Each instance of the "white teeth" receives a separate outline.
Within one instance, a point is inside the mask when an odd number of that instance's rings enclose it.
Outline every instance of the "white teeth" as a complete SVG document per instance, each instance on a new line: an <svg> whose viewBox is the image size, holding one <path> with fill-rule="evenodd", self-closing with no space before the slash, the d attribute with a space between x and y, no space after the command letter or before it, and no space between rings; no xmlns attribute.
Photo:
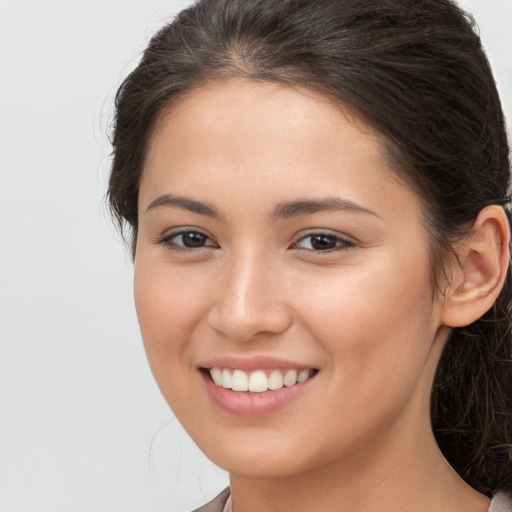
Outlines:
<svg viewBox="0 0 512 512"><path fill-rule="evenodd" d="M210 371L211 376L213 380L217 386L222 386L223 379L222 378L222 371L218 368L212 368Z"/></svg>
<svg viewBox="0 0 512 512"><path fill-rule="evenodd" d="M300 383L305 381L310 375L309 369L308 371L307 369L305 370L300 371L297 377L297 382Z"/></svg>
<svg viewBox="0 0 512 512"><path fill-rule="evenodd" d="M283 378L282 371L276 369L272 371L268 377L266 372L262 370L255 371L248 374L240 369L233 370L217 368L211 368L209 371L212 379L217 386L239 392L248 392L261 393L270 390L277 390L282 388L283 386L290 387L298 383L302 383L311 376L311 370L305 369L298 371L293 369L287 370Z"/></svg>
<svg viewBox="0 0 512 512"><path fill-rule="evenodd" d="M247 375L244 371L240 370L234 370L232 378L232 387L233 391L248 391L249 387L249 380Z"/></svg>
<svg viewBox="0 0 512 512"><path fill-rule="evenodd" d="M270 390L274 390L281 389L283 386L283 377L280 371L278 370L273 370L268 379L268 387Z"/></svg>
<svg viewBox="0 0 512 512"><path fill-rule="evenodd" d="M288 387L292 386L297 383L297 372L294 370L289 370L286 374L283 380L284 386Z"/></svg>
<svg viewBox="0 0 512 512"><path fill-rule="evenodd" d="M268 379L263 371L255 371L250 374L249 381L249 391L254 392L262 392L267 391L269 387Z"/></svg>
<svg viewBox="0 0 512 512"><path fill-rule="evenodd" d="M225 368L222 372L222 387L223 387L227 389L231 389L232 387L232 375L230 371L226 369Z"/></svg>

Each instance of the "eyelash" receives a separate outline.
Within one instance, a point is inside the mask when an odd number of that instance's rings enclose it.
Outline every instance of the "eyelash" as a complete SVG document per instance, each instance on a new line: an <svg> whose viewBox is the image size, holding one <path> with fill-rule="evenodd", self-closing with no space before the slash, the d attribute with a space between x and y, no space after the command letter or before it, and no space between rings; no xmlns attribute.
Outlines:
<svg viewBox="0 0 512 512"><path fill-rule="evenodd" d="M162 245L172 250L180 252L188 252L197 250L215 248L217 244L205 233L199 230L195 229L190 229L184 228L160 238L156 239L155 243ZM182 243L182 244L177 244L174 240L181 236L183 241L183 235L200 235L206 241L208 240L212 242L211 244L194 247L188 247Z"/></svg>
<svg viewBox="0 0 512 512"><path fill-rule="evenodd" d="M314 231L298 239L293 245L297 247L299 243L308 239L310 239L309 244L311 248L306 248L296 247L300 250L313 252L318 253L330 253L338 251L347 250L354 247L355 243L345 238L340 236L329 232ZM313 246L313 238L320 239L326 239L335 244L334 246L323 250L315 250Z"/></svg>
<svg viewBox="0 0 512 512"><path fill-rule="evenodd" d="M344 250L348 250L356 245L352 241L329 232L315 231L301 237L294 242L290 247L303 251L319 253L330 253ZM215 248L219 246L205 233L196 229L182 229L160 238L156 239L155 243L162 245L172 250L186 252ZM182 243L184 235L200 235L203 241L210 241L211 243L194 247L188 247ZM334 243L333 247L315 250L313 241L316 237L318 243L321 239L328 242ZM299 244L310 238L309 248L300 247ZM181 237L181 244L176 243L177 237Z"/></svg>

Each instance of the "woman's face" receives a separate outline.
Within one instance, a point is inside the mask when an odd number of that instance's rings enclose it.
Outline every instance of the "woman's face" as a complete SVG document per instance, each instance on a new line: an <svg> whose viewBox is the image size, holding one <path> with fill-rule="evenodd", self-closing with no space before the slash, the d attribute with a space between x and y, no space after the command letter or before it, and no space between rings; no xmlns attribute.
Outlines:
<svg viewBox="0 0 512 512"><path fill-rule="evenodd" d="M432 379L448 329L440 326L441 304L432 291L428 239L423 229L419 202L414 193L391 173L375 133L320 96L288 87L233 79L208 85L191 92L161 119L153 135L140 186L139 223L135 264L135 299L143 339L153 373L168 403L197 444L213 461L236 475L290 475L328 464L361 461L375 453L391 453L409 441L417 443L430 436L429 401Z"/></svg>

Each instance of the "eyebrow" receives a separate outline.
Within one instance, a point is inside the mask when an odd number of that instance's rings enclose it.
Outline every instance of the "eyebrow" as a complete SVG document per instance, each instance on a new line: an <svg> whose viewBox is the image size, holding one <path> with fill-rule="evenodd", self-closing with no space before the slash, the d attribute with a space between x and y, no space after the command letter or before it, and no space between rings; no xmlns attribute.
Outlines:
<svg viewBox="0 0 512 512"><path fill-rule="evenodd" d="M322 199L307 199L282 203L278 204L270 216L274 219L282 219L325 211L352 211L371 215L380 218L378 214L349 200L335 197L330 197ZM158 197L150 203L146 210L148 211L162 207L171 207L178 208L209 217L218 218L222 217L217 208L211 204L185 197L177 196L170 194L165 194Z"/></svg>
<svg viewBox="0 0 512 512"><path fill-rule="evenodd" d="M158 197L150 203L146 210L148 211L162 207L173 207L178 208L209 217L220 218L221 216L216 208L212 205L203 202L188 198L179 196L174 196L170 194L165 194Z"/></svg>
<svg viewBox="0 0 512 512"><path fill-rule="evenodd" d="M369 214L376 217L381 218L378 214L349 200L335 197L327 197L329 198L310 200L308 199L290 202L281 203L276 207L271 216L273 219L280 219L294 217L307 214L311 214L323 211L351 211Z"/></svg>

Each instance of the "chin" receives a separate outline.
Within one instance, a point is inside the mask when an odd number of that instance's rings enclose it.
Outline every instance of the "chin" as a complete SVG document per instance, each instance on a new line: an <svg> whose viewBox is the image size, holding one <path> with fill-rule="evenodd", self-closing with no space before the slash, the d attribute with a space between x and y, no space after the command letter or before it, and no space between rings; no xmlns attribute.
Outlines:
<svg viewBox="0 0 512 512"><path fill-rule="evenodd" d="M304 473L309 469L313 469L314 465L310 464L296 453L292 454L284 452L277 454L257 449L253 449L246 453L231 453L215 454L211 459L214 463L232 475L240 476L248 478L285 478Z"/></svg>
<svg viewBox="0 0 512 512"><path fill-rule="evenodd" d="M216 436L204 443L198 440L198 446L212 462L232 475L254 478L284 478L307 472L312 469L330 462L332 457L332 450L327 453L314 453L314 442L301 440L295 436L293 431L280 436L273 432L244 436L225 436L223 441L211 443L211 439L223 439Z"/></svg>

